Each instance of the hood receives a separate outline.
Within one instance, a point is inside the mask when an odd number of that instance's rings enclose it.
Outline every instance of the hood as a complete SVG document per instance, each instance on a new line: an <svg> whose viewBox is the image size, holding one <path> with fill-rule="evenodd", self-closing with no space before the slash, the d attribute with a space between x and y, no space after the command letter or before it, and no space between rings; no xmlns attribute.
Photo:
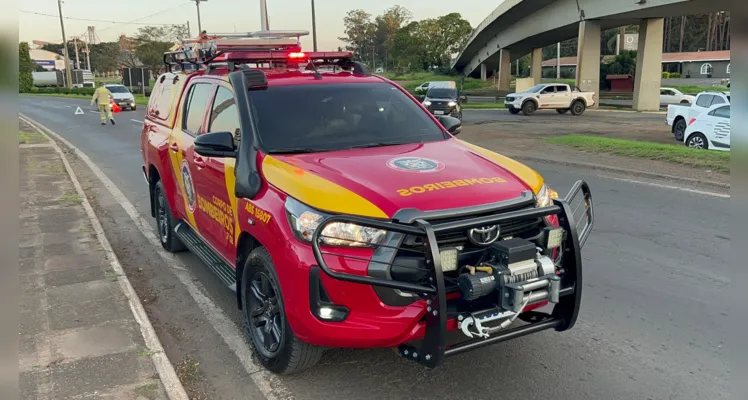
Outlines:
<svg viewBox="0 0 748 400"><path fill-rule="evenodd" d="M130 93L112 93L114 99L119 100L125 100L130 99L135 97Z"/></svg>
<svg viewBox="0 0 748 400"><path fill-rule="evenodd" d="M523 191L532 190L517 174L498 164L472 146L455 139L444 141L310 154L265 156L262 163L262 172L268 182L296 199L313 207L332 212L385 217L392 217L398 210L410 208L426 211L466 207L496 202L519 197ZM537 176L533 170L507 159L510 166L516 170L521 169L519 176ZM369 210L360 213L355 209ZM371 213L372 209L380 212Z"/></svg>

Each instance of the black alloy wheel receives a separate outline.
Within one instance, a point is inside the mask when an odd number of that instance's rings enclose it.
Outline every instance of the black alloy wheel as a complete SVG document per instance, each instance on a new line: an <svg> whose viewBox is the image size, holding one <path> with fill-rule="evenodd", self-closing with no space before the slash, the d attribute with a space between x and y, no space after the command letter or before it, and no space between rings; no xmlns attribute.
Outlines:
<svg viewBox="0 0 748 400"><path fill-rule="evenodd" d="M687 124L685 120L681 118L675 123L673 132L674 134L675 139L679 141L683 141L684 137L684 134L687 127Z"/></svg>
<svg viewBox="0 0 748 400"><path fill-rule="evenodd" d="M154 208L156 219L157 231L161 245L166 250L173 253L184 251L186 248L174 231L178 221L174 217L167 200L162 182L159 180L154 187L155 209Z"/></svg>
<svg viewBox="0 0 748 400"><path fill-rule="evenodd" d="M585 110L585 105L582 101L578 100L577 100L572 104L571 109L571 114L577 116L583 114Z"/></svg>
<svg viewBox="0 0 748 400"><path fill-rule="evenodd" d="M276 356L280 348L284 333L285 320L280 311L276 285L276 282L270 277L266 271L257 270L253 275L250 281L248 297L248 307L250 315L250 325L249 327L258 351L264 356L270 358Z"/></svg>

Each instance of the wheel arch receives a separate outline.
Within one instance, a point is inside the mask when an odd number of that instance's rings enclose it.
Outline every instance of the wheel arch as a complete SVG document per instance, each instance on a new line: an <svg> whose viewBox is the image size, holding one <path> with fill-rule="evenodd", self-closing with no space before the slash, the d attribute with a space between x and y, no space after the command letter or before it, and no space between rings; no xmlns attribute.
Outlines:
<svg viewBox="0 0 748 400"><path fill-rule="evenodd" d="M241 291L241 281L244 270L244 266L248 257L252 250L263 245L257 239L246 231L242 231L237 242L236 269L235 274L237 290L236 289L237 303L238 310L242 310Z"/></svg>
<svg viewBox="0 0 748 400"><path fill-rule="evenodd" d="M535 104L537 110L539 107L539 103L537 99L533 97L528 97L523 100L521 104L520 109L529 101L531 101Z"/></svg>
<svg viewBox="0 0 748 400"><path fill-rule="evenodd" d="M579 101L580 101L584 104L585 108L588 107L588 104L585 98L581 96L578 97L573 99L569 105L569 108L571 108L574 102Z"/></svg>
<svg viewBox="0 0 748 400"><path fill-rule="evenodd" d="M674 118L671 128L671 133L675 133L675 127L680 120L684 120L685 122L685 117L679 115ZM684 134L685 136L685 132L684 130Z"/></svg>
<svg viewBox="0 0 748 400"><path fill-rule="evenodd" d="M148 181L149 191L150 207L150 211L151 217L156 217L155 210L155 198L154 194L156 185L159 180L161 180L160 174L157 168L153 164L149 164L148 171Z"/></svg>

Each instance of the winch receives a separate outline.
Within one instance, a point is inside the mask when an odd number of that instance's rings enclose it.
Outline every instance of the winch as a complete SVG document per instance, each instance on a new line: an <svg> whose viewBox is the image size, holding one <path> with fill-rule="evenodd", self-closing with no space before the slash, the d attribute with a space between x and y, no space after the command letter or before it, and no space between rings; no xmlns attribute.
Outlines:
<svg viewBox="0 0 748 400"><path fill-rule="evenodd" d="M464 272L458 276L458 284L461 297L467 301L473 301L486 296L493 296L496 300L495 308L472 313L466 313L459 316L459 328L468 336L488 337L490 333L508 326L527 305L545 301L556 304L559 300L560 278L557 274L553 260L542 252L533 242L518 237L493 243L488 250L487 260L475 266L463 266ZM504 320L499 326L489 328L482 326L484 322Z"/></svg>

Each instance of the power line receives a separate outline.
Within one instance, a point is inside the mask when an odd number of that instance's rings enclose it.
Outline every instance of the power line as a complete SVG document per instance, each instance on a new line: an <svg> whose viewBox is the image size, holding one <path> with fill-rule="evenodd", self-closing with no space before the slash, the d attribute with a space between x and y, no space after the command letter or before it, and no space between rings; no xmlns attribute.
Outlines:
<svg viewBox="0 0 748 400"><path fill-rule="evenodd" d="M121 25L134 24L138 21L171 11L175 9L190 3L190 1L186 1L188 2L183 2L179 4L164 10L138 18L128 22L121 23L105 28L98 30L101 31L113 28ZM179 24L163 24L166 25L181 25ZM151 24L145 24L148 25L153 25Z"/></svg>
<svg viewBox="0 0 748 400"><path fill-rule="evenodd" d="M172 25L174 24L160 23L145 23L131 22L115 21L103 20L91 19L68 17L63 17L64 19L69 20L73 20L93 22L109 23L120 24L131 24L154 25ZM60 16L56 15L30 11L19 10L19 12L43 16L52 17L58 18Z"/></svg>

